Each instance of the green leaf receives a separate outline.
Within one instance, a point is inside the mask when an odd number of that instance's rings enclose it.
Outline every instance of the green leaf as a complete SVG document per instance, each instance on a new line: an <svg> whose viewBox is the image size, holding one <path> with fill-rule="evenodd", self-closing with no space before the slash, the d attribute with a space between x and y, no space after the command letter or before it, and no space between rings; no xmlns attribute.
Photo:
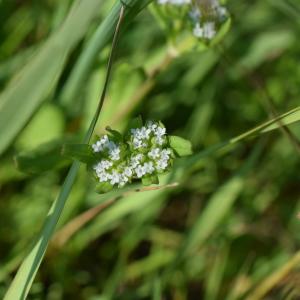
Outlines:
<svg viewBox="0 0 300 300"><path fill-rule="evenodd" d="M41 145L62 137L64 131L65 123L64 117L62 111L55 105L51 104L47 104L42 106L40 110L36 114L22 132L18 138L15 145L17 149L23 150L32 149L37 147ZM51 124L51 126L48 125Z"/></svg>
<svg viewBox="0 0 300 300"><path fill-rule="evenodd" d="M53 141L42 145L33 151L20 152L22 153L16 155L14 159L18 169L23 172L31 174L37 174L64 167L72 162L65 157L61 155L62 146L65 140L56 140L58 141Z"/></svg>
<svg viewBox="0 0 300 300"><path fill-rule="evenodd" d="M156 175L149 175L151 176L146 176L142 177L142 183L144 186L148 186L154 184L158 184L159 182L158 176Z"/></svg>
<svg viewBox="0 0 300 300"><path fill-rule="evenodd" d="M225 36L229 31L231 27L231 23L232 23L230 16L221 27L218 31L216 35L213 39L210 44L210 46L214 46L221 42Z"/></svg>
<svg viewBox="0 0 300 300"><path fill-rule="evenodd" d="M62 149L61 154L66 157L71 159L80 161L81 162L89 164L93 163L96 159L95 155L94 154L90 145L86 144L65 144Z"/></svg>
<svg viewBox="0 0 300 300"><path fill-rule="evenodd" d="M115 139L116 141L121 142L123 139L123 135L121 133L116 130L111 129L108 125L106 128L106 129Z"/></svg>
<svg viewBox="0 0 300 300"><path fill-rule="evenodd" d="M135 128L139 128L143 126L143 121L141 116L139 116L133 119L129 122L129 129Z"/></svg>
<svg viewBox="0 0 300 300"><path fill-rule="evenodd" d="M295 41L295 37L290 30L276 30L274 31L261 33L256 39L254 39L253 43L249 45L247 54L236 64L243 66L242 73L249 72L257 67L269 58L272 53L278 53L286 51Z"/></svg>
<svg viewBox="0 0 300 300"><path fill-rule="evenodd" d="M113 186L108 182L103 182L96 185L96 192L100 194L103 194L108 192L112 190L113 188Z"/></svg>
<svg viewBox="0 0 300 300"><path fill-rule="evenodd" d="M178 156L185 156L190 155L193 153L192 149L192 145L190 141L187 140L177 136L169 136L169 142L170 146L175 152Z"/></svg>

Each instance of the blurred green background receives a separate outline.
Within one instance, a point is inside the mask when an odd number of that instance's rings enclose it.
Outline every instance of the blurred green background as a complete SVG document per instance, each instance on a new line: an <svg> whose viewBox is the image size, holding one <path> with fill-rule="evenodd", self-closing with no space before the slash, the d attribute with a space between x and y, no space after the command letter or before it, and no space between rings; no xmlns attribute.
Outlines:
<svg viewBox="0 0 300 300"><path fill-rule="evenodd" d="M290 131L278 130L234 144L228 149L207 154L205 150L221 142L237 136L277 115L298 107L300 96L300 4L298 0L228 0L227 6L232 18L232 27L219 44L204 51L193 47L176 55L170 50L166 35L149 9L143 9L135 18L128 16L128 24L122 31L108 94L96 132L100 134L107 125L123 131L131 118L140 114L145 119L162 120L170 132L192 141L197 160L179 166L168 180L171 186L151 191L125 193L115 201L115 194L97 195L84 167L80 171L58 227L58 232L52 241L30 293L29 299L102 299L203 299L207 300L222 299L300 299L300 192L299 153L300 125L296 123L288 127ZM78 140L87 128L95 110L105 75L111 32L104 32L101 24L116 1L96 0L74 1L69 0L17 1L1 0L0 8L0 148L0 298L2 298L24 256L40 230L50 205L55 198L66 175L70 162L54 166L51 160L41 162L49 172L27 175L16 168L13 158L17 153L33 150L41 144L55 141Z"/></svg>

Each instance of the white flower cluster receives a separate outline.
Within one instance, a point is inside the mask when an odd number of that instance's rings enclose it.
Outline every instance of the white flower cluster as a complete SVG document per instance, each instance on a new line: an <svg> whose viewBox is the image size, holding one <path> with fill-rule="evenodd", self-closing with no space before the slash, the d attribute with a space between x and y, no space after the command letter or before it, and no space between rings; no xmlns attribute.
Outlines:
<svg viewBox="0 0 300 300"><path fill-rule="evenodd" d="M159 145L162 146L166 141L166 129L153 122L148 122L147 125L140 128L135 129L131 129L131 134L133 142L134 149L138 149L144 147L148 147L149 143L149 142L153 142L152 138L155 138L154 142Z"/></svg>
<svg viewBox="0 0 300 300"><path fill-rule="evenodd" d="M209 40L213 38L216 34L215 22L204 22L202 26L201 27L200 22L197 22L194 27L193 29L193 33L195 37L200 38L204 38Z"/></svg>
<svg viewBox="0 0 300 300"><path fill-rule="evenodd" d="M194 6L190 12L190 16L194 24L193 33L197 38L203 38L209 40L213 38L216 34L217 30L216 29L218 23L226 19L228 13L226 8L220 5L218 0L199 0L198 6Z"/></svg>
<svg viewBox="0 0 300 300"><path fill-rule="evenodd" d="M179 6L189 4L191 5L191 9L189 15L193 23L193 34L195 37L210 40L216 35L218 23L219 23L225 20L228 14L227 9L223 6L221 6L218 0L198 0L194 3L190 0L158 0L158 4L171 4Z"/></svg>
<svg viewBox="0 0 300 300"><path fill-rule="evenodd" d="M163 5L167 4L178 5L178 6L186 4L190 4L191 2L191 0L158 0L158 3Z"/></svg>
<svg viewBox="0 0 300 300"><path fill-rule="evenodd" d="M121 187L135 179L140 179L144 176L155 175L158 173L164 172L170 165L172 160L172 150L166 146L167 144L166 129L158 123L150 122L140 128L130 129L129 141L125 143L117 143L109 139L107 135L102 136L97 142L92 145L92 148L95 153L99 155L100 160L93 168L100 183L108 182L111 186L117 185Z"/></svg>
<svg viewBox="0 0 300 300"><path fill-rule="evenodd" d="M96 153L101 152L107 149L108 149L108 152L111 159L115 161L120 159L120 149L113 141L109 141L108 136L106 135L104 135L101 139L94 144L92 146L94 152Z"/></svg>

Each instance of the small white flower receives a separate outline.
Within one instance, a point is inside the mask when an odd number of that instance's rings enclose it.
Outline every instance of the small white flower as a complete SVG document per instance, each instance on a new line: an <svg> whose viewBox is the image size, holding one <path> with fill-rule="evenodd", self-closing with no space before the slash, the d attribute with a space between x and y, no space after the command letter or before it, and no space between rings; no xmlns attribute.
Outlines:
<svg viewBox="0 0 300 300"><path fill-rule="evenodd" d="M112 166L112 163L110 161L106 160L101 160L98 164L94 166L95 171L98 172L102 172L108 169Z"/></svg>
<svg viewBox="0 0 300 300"><path fill-rule="evenodd" d="M131 157L130 164L130 165L132 168L136 168L140 163L144 156L142 155L144 154L138 154L136 155Z"/></svg>
<svg viewBox="0 0 300 300"><path fill-rule="evenodd" d="M154 133L157 137L161 137L165 135L166 133L166 128L162 127L157 127L156 131Z"/></svg>
<svg viewBox="0 0 300 300"><path fill-rule="evenodd" d="M104 135L101 139L94 144L92 146L94 152L100 152L107 148L113 147L114 143L110 141L109 140L107 135Z"/></svg>
<svg viewBox="0 0 300 300"><path fill-rule="evenodd" d="M137 138L134 138L133 141L134 149L137 149L143 147L144 144L143 141Z"/></svg>
<svg viewBox="0 0 300 300"><path fill-rule="evenodd" d="M149 139L149 134L150 136L151 131L150 129L143 126L140 130L140 135L141 139Z"/></svg>
<svg viewBox="0 0 300 300"><path fill-rule="evenodd" d="M216 9L218 15L218 19L219 17L220 21L223 21L226 17L228 13L228 12L226 8L222 6L218 6Z"/></svg>
<svg viewBox="0 0 300 300"><path fill-rule="evenodd" d="M97 171L97 175L98 177L100 182L106 182L108 179L108 174L104 172L103 172L98 173Z"/></svg>
<svg viewBox="0 0 300 300"><path fill-rule="evenodd" d="M110 178L110 183L113 185L120 182L120 174L115 170L113 170Z"/></svg>
<svg viewBox="0 0 300 300"><path fill-rule="evenodd" d="M158 4L159 4L163 5L168 3L170 1L168 0L158 0Z"/></svg>
<svg viewBox="0 0 300 300"><path fill-rule="evenodd" d="M198 38L202 38L204 36L204 32L202 27L201 26L199 22L198 21L195 25L194 30L193 28L193 32L194 36Z"/></svg>
<svg viewBox="0 0 300 300"><path fill-rule="evenodd" d="M179 6L191 3L191 0L158 0L158 4L164 5L167 4L171 4Z"/></svg>
<svg viewBox="0 0 300 300"><path fill-rule="evenodd" d="M122 187L126 185L125 184L127 183L127 181L123 180L119 182L121 183L118 184L118 187Z"/></svg>
<svg viewBox="0 0 300 300"><path fill-rule="evenodd" d="M154 148L153 150L152 148L150 152L148 152L148 156L153 159L155 159L159 157L160 155L160 149L158 148Z"/></svg>
<svg viewBox="0 0 300 300"><path fill-rule="evenodd" d="M197 21L198 23L201 17L201 12L198 7L193 7L191 11L190 10L189 15L192 20L193 21L197 23Z"/></svg>
<svg viewBox="0 0 300 300"><path fill-rule="evenodd" d="M203 26L203 34L205 38L210 39L211 39L216 35L215 24L214 22L205 22Z"/></svg>
<svg viewBox="0 0 300 300"><path fill-rule="evenodd" d="M123 175L129 177L131 177L133 173L131 168L130 167L126 167L123 172Z"/></svg>
<svg viewBox="0 0 300 300"><path fill-rule="evenodd" d="M151 121L148 121L146 125L149 130L154 133L156 130L158 126L157 124Z"/></svg>
<svg viewBox="0 0 300 300"><path fill-rule="evenodd" d="M105 135L101 138L100 143L104 145L105 144L109 141L108 137L109 136Z"/></svg>
<svg viewBox="0 0 300 300"><path fill-rule="evenodd" d="M144 173L149 173L149 174L153 173L155 169L152 162L146 162L143 166Z"/></svg>
<svg viewBox="0 0 300 300"><path fill-rule="evenodd" d="M149 139L150 133L151 133L151 129L148 128L143 126L142 128L138 129L131 129L131 132L134 139L134 142L135 140L137 144L139 140Z"/></svg>
<svg viewBox="0 0 300 300"><path fill-rule="evenodd" d="M109 151L110 158L115 161L119 160L120 158L120 149L121 148L118 147L114 148L110 150Z"/></svg>
<svg viewBox="0 0 300 300"><path fill-rule="evenodd" d="M169 160L169 156L171 153L170 149L163 149L161 152L161 158L164 160Z"/></svg>
<svg viewBox="0 0 300 300"><path fill-rule="evenodd" d="M97 141L96 143L92 145L93 151L97 153L97 152L101 152L103 150L102 143L101 145L100 141Z"/></svg>
<svg viewBox="0 0 300 300"><path fill-rule="evenodd" d="M129 180L129 178L123 174L120 174L119 176L120 182L119 180L119 185L117 186L121 187L125 185Z"/></svg>
<svg viewBox="0 0 300 300"><path fill-rule="evenodd" d="M131 129L132 136L137 139L140 139L141 137L140 133L140 129L138 128L134 129Z"/></svg>
<svg viewBox="0 0 300 300"><path fill-rule="evenodd" d="M111 151L119 147L114 143L115 142L109 141L107 142L106 142L104 146L106 146L104 147L110 150L108 151Z"/></svg>
<svg viewBox="0 0 300 300"><path fill-rule="evenodd" d="M161 136L157 136L155 140L156 144L160 145L160 146L164 144L165 140L165 138Z"/></svg>
<svg viewBox="0 0 300 300"><path fill-rule="evenodd" d="M161 170L165 170L167 168L168 164L168 162L166 160L162 159L158 160L156 163L156 167L159 171Z"/></svg>
<svg viewBox="0 0 300 300"><path fill-rule="evenodd" d="M135 172L138 178L141 178L145 173L144 168L140 165L139 165L135 168Z"/></svg>

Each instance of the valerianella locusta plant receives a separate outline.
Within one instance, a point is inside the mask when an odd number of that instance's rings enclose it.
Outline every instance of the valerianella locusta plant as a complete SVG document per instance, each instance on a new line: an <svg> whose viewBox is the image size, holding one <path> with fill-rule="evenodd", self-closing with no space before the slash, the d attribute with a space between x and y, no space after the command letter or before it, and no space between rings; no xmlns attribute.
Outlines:
<svg viewBox="0 0 300 300"><path fill-rule="evenodd" d="M207 42L213 39L217 34L224 23L229 19L229 15L226 7L220 4L219 0L157 0L157 2L161 7L165 7L166 11L166 17L173 18L175 14L169 13L172 6L174 7L173 10L180 9L186 13L182 14L177 15L182 18L182 23L190 23L192 28L191 30L193 34L196 38Z"/></svg>
<svg viewBox="0 0 300 300"><path fill-rule="evenodd" d="M92 145L66 145L64 149L64 154L71 157L87 163L89 169L92 171L97 182L97 192L102 193L107 192L114 188L119 188L131 183L140 181L145 185L155 184L159 183L158 176L171 170L174 158L181 156L191 154L191 143L179 137L173 136L168 136L164 125L160 122L149 121L142 125L141 119L135 119L132 123L131 128L123 135L117 131L107 128L108 134L97 137Z"/></svg>

